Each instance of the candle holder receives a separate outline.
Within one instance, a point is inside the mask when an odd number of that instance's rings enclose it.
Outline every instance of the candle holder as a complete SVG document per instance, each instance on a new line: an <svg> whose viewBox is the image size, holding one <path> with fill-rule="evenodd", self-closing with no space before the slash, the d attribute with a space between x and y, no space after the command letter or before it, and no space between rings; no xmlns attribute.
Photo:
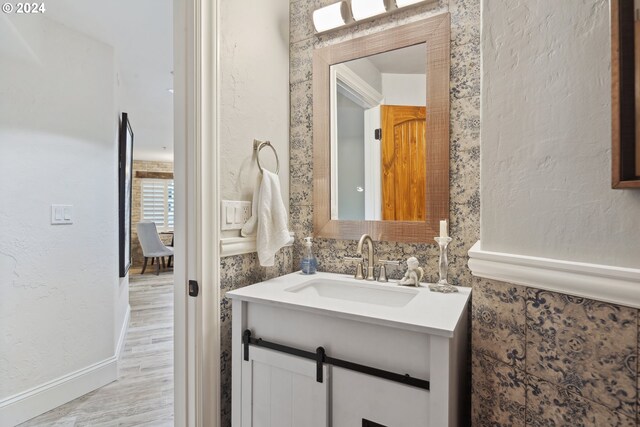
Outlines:
<svg viewBox="0 0 640 427"><path fill-rule="evenodd" d="M438 267L439 267L439 279L438 283L429 285L430 290L435 292L450 293L458 292L458 289L454 286L448 283L447 279L448 271L448 266L447 249L448 245L453 239L449 237L435 237L434 240L438 243L440 251Z"/></svg>

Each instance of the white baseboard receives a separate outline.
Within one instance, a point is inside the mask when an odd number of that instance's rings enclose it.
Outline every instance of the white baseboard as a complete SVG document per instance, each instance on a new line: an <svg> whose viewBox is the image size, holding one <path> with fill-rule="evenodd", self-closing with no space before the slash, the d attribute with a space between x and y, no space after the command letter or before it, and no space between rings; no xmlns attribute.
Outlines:
<svg viewBox="0 0 640 427"><path fill-rule="evenodd" d="M0 401L0 426L14 426L51 410L112 382L118 378L118 362L122 352L128 329L130 317L130 307L128 306L114 355L97 363L58 378L7 398Z"/></svg>
<svg viewBox="0 0 640 427"><path fill-rule="evenodd" d="M5 399L0 402L0 426L14 426L57 407L107 384L117 379L117 358L113 356L95 364L63 376L51 381Z"/></svg>
<svg viewBox="0 0 640 427"><path fill-rule="evenodd" d="M640 309L640 269L636 269L535 257L481 250L480 240L469 251L469 266L474 276L557 292Z"/></svg>
<svg viewBox="0 0 640 427"><path fill-rule="evenodd" d="M128 303L123 323L121 329L115 352L115 355L118 361L120 361L124 347L127 334L129 326L130 319L131 309L130 305Z"/></svg>

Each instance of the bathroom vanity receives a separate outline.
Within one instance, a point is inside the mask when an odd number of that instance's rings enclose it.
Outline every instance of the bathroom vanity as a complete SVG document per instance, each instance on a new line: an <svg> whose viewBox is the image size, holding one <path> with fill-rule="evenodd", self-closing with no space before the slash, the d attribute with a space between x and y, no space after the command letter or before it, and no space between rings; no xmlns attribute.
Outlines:
<svg viewBox="0 0 640 427"><path fill-rule="evenodd" d="M311 426L372 426L405 427L428 426L437 427L461 425L467 404L467 308L471 288L459 288L459 293L449 294L433 293L425 286L417 288L357 280L350 276L327 273L320 273L309 276L293 273L227 293L233 302L232 393L233 426L254 426L302 427Z"/></svg>

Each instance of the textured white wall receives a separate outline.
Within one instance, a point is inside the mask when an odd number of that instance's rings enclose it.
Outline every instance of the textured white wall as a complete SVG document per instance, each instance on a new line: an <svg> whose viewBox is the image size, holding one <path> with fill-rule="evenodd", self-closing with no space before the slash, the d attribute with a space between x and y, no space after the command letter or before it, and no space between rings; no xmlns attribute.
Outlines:
<svg viewBox="0 0 640 427"><path fill-rule="evenodd" d="M116 121L114 52L111 48L40 16L4 16L2 26L12 29L15 40L1 39L0 45L20 41L24 56L14 55L10 49L0 49L0 215L0 399L86 367L113 356L118 318L122 318L125 307L116 307L115 296L123 303L127 299L122 294L126 281L119 283L117 271L117 153L114 132ZM50 207L51 203L72 204L74 209L74 225L50 226Z"/></svg>
<svg viewBox="0 0 640 427"><path fill-rule="evenodd" d="M358 59L346 62L344 64L373 88L380 93L382 93L382 76L378 68L367 58L360 58Z"/></svg>
<svg viewBox="0 0 640 427"><path fill-rule="evenodd" d="M638 268L640 264L638 253L640 246L640 191L611 189L610 166L611 157L609 4L607 0L482 0L482 15L481 239L483 249L559 259Z"/></svg>
<svg viewBox="0 0 640 427"><path fill-rule="evenodd" d="M287 207L289 202L289 24L289 2L278 0L253 1L241 0L222 0L221 5L221 96L220 123L221 135L221 166L222 198L234 200L251 200L258 172L253 152L253 139L270 140L277 150L280 162L280 179L283 198ZM261 151L261 163L271 170L275 171L275 161L271 151L267 148Z"/></svg>
<svg viewBox="0 0 640 427"><path fill-rule="evenodd" d="M426 76L423 74L405 74L381 73L382 83L382 93L384 97L384 104L391 105L426 106Z"/></svg>

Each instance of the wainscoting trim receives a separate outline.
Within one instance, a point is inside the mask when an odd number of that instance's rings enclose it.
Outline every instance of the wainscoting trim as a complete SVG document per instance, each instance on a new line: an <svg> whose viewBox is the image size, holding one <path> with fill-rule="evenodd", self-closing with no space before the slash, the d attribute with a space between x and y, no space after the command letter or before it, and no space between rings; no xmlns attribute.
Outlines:
<svg viewBox="0 0 640 427"><path fill-rule="evenodd" d="M256 239L254 235L253 237L240 237L220 238L220 256L223 257L242 254L252 253L257 251L256 246ZM291 238L285 246L292 246L294 241L294 233L290 232Z"/></svg>
<svg viewBox="0 0 640 427"><path fill-rule="evenodd" d="M481 243L479 240L469 251L469 260L468 264L474 276L563 293L640 309L640 269L625 268L603 265L559 260L505 253L486 251L481 249Z"/></svg>
<svg viewBox="0 0 640 427"><path fill-rule="evenodd" d="M130 305L127 309L114 355L108 358L89 366L63 376L7 398L0 401L0 425L16 425L49 411L114 381L118 379L118 363L122 352L129 325L130 315Z"/></svg>

